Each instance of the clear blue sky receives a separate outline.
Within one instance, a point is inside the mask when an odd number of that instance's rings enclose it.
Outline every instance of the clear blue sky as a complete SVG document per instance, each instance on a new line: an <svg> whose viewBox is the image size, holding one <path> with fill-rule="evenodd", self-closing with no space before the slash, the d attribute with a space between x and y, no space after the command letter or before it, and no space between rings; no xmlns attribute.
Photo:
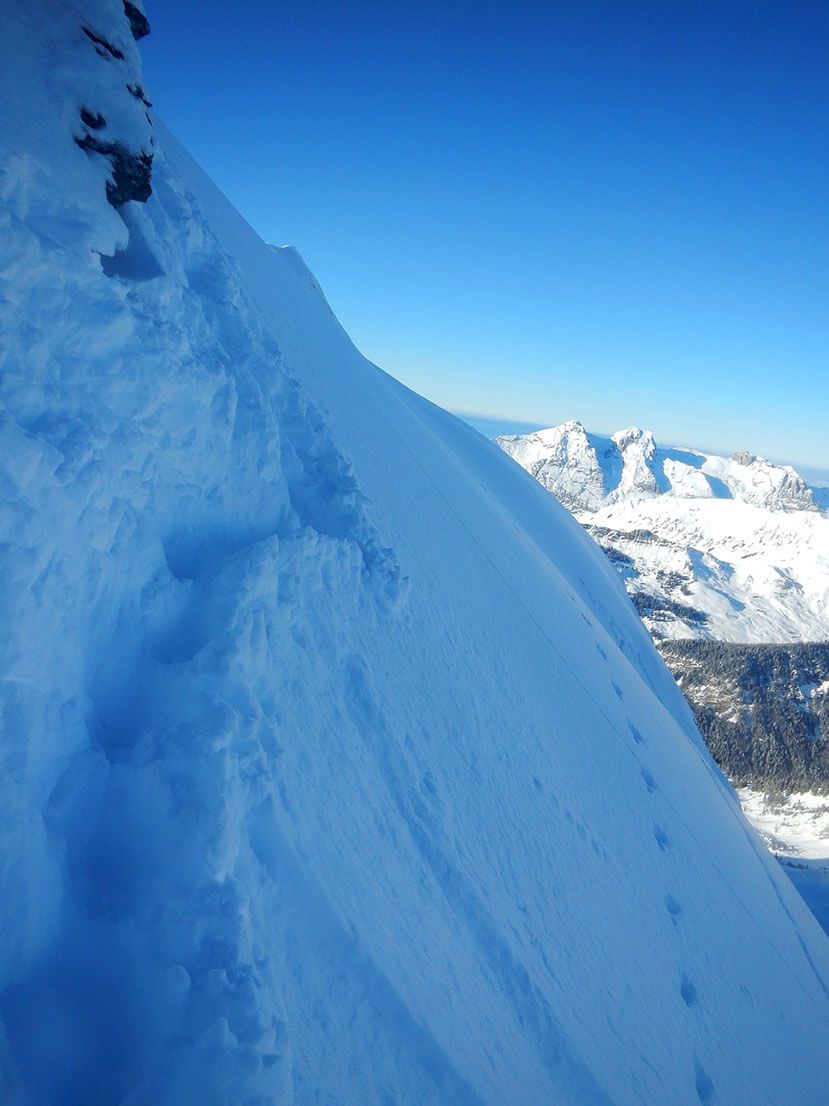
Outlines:
<svg viewBox="0 0 829 1106"><path fill-rule="evenodd" d="M548 425L574 416L600 432L635 423L652 428L661 441L754 452L829 468L829 4L794 0L524 3L272 2L268 0L146 0L154 34L142 44L148 88L161 115L265 239L295 244L320 280L336 313L363 353L418 391L453 409Z"/></svg>

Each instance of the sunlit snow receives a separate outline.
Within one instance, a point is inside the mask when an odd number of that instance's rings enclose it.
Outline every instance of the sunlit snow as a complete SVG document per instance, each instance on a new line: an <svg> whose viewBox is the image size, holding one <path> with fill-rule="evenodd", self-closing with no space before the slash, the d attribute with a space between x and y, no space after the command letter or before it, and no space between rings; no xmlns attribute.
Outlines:
<svg viewBox="0 0 829 1106"><path fill-rule="evenodd" d="M122 3L2 2L0 276L3 604L0 808L0 1099L27 1106L272 1104L533 1106L754 1104L820 1106L828 1096L829 946L817 924L747 824L605 556L541 487L475 431L400 386L355 351L296 252L263 244L156 120L152 198L116 210L106 199L107 164L74 142L81 104L126 118L125 87L141 76ZM94 49L83 20L125 57ZM123 141L144 143L124 122Z"/></svg>

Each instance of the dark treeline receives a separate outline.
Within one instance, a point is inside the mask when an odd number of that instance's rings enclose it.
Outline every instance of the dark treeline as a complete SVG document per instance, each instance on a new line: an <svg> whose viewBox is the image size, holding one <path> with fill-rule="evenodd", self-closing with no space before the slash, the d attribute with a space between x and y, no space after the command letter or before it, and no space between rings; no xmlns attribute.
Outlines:
<svg viewBox="0 0 829 1106"><path fill-rule="evenodd" d="M661 641L658 647L693 709L703 736L717 763L735 784L772 792L807 790L829 793L829 643L801 643L789 645L746 645L704 641Z"/></svg>

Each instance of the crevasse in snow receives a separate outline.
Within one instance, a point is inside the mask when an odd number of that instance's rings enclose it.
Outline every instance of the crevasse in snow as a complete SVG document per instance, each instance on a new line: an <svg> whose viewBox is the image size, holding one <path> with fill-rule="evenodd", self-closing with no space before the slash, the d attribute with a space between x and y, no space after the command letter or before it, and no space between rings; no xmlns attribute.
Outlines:
<svg viewBox="0 0 829 1106"><path fill-rule="evenodd" d="M0 247L2 595L2 773L0 777L0 1098L13 1104L448 1104L819 1103L825 1100L829 962L825 936L747 826L609 565L561 508L492 444L368 364L351 345L295 251L266 247L156 121L151 197L112 206L110 162L77 146L77 113L94 88L96 111L130 120L139 63L124 4L3 3ZM81 28L88 22L125 56L104 58ZM124 122L120 140L138 150L148 137Z"/></svg>

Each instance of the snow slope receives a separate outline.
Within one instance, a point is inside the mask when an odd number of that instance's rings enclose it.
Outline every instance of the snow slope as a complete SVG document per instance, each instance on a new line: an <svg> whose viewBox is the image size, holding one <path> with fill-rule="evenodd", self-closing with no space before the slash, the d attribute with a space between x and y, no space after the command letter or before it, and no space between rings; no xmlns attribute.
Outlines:
<svg viewBox="0 0 829 1106"><path fill-rule="evenodd" d="M726 458L691 450L657 447L650 432L632 429L604 438L589 433L577 422L526 435L498 439L499 444L576 515L614 559L645 622L656 637L775 643L829 640L829 518L812 491L791 467L775 465L746 452Z"/></svg>
<svg viewBox="0 0 829 1106"><path fill-rule="evenodd" d="M0 1099L17 1105L351 1104L575 1104L823 1103L828 1093L829 947L817 924L744 820L605 556L548 494L475 431L400 386L355 351L296 252L265 245L156 122L152 197L117 208L107 201L108 161L77 146L77 110L88 95L117 119L139 68L120 2L2 4L0 278L2 609L0 829ZM125 57L103 56L79 28L84 19ZM146 136L125 128L124 148L146 153Z"/></svg>

